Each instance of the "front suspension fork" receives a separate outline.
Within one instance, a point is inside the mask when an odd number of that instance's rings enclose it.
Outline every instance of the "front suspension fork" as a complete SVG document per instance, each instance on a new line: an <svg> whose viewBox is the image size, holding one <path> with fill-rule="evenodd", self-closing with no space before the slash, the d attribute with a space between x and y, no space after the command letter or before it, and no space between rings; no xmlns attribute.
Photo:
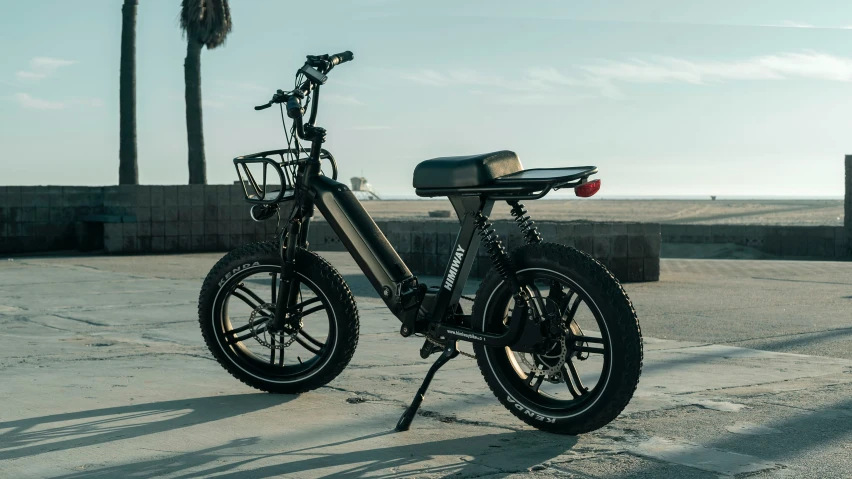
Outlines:
<svg viewBox="0 0 852 479"><path fill-rule="evenodd" d="M272 331L282 331L286 325L287 312L291 305L296 304L299 292L299 281L295 278L297 249L302 246L306 246L304 231L306 232L310 218L306 219L303 226L302 219L294 218L288 225L286 230L281 236L279 241L282 263L280 283L276 300L275 314L268 328Z"/></svg>

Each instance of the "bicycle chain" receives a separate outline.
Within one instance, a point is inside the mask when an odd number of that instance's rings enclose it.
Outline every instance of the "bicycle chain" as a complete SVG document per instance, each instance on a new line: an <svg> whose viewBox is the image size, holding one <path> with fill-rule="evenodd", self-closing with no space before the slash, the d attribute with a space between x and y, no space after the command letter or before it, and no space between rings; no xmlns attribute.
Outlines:
<svg viewBox="0 0 852 479"><path fill-rule="evenodd" d="M268 303L263 303L253 310L249 318L249 323L251 331L255 340L262 345L270 349L275 349L282 350L290 346L296 340L299 330L297 329L286 342L279 342L278 344L274 345L264 339L266 331L260 332L256 331L254 320L260 311L264 309L270 310L274 310L275 305ZM300 329L301 327L301 319L300 321ZM260 335L263 334L263 339Z"/></svg>

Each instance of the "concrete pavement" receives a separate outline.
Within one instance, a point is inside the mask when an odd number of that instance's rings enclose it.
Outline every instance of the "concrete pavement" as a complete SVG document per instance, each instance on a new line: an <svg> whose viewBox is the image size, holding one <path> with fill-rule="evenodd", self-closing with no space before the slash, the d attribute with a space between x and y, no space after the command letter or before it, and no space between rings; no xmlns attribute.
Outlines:
<svg viewBox="0 0 852 479"><path fill-rule="evenodd" d="M397 334L398 322L386 311L346 253L320 253L337 266L351 284L361 312L361 340L351 366L329 386L298 396L275 396L251 390L235 380L210 358L198 331L195 309L200 280L220 255L18 258L0 263L0 470L3 477L471 477L712 477L744 475L763 477L849 477L852 473L852 263L662 260L661 282L627 285L646 335L645 366L637 395L622 416L608 427L576 438L545 434L521 424L492 397L472 360L460 356L439 373L410 432L389 433L431 363L418 358L419 340L405 340Z"/></svg>

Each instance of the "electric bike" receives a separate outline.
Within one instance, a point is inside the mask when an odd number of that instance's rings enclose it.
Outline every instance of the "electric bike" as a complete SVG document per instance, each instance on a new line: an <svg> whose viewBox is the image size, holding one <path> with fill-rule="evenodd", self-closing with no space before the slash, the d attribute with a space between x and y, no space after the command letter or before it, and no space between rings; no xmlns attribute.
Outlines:
<svg viewBox="0 0 852 479"><path fill-rule="evenodd" d="M330 382L349 364L358 343L359 315L353 293L332 265L309 249L308 234L316 207L400 324L400 336L422 338L421 358L438 355L414 398L395 428L407 431L437 370L459 354L458 341L472 343L478 367L497 399L514 415L538 429L563 434L579 434L598 429L616 418L629 402L637 386L642 367L643 351L641 332L632 303L615 277L600 262L574 248L544 241L521 201L540 199L553 190L572 188L577 196L588 197L599 191L600 180L588 180L598 170L593 166L524 169L517 155L510 151L426 160L417 165L412 176L415 193L422 197L448 197L460 224L441 283L430 287L419 281L348 187L337 181L337 162L322 146L328 132L316 124L320 91L333 67L353 59L352 53L310 56L297 73L293 91L278 90L258 111L279 104L289 148L236 157L234 163L254 220L262 221L279 216L279 230L274 241L247 244L228 253L209 271L199 297L199 320L204 339L216 360L238 380L263 391L292 394L313 390ZM526 243L507 252L488 217L497 201L506 201ZM480 246L486 250L492 265L473 298L463 297L463 289ZM473 301L468 314L460 301ZM293 123L288 135L284 111ZM331 176L322 172L323 163L331 168Z"/></svg>

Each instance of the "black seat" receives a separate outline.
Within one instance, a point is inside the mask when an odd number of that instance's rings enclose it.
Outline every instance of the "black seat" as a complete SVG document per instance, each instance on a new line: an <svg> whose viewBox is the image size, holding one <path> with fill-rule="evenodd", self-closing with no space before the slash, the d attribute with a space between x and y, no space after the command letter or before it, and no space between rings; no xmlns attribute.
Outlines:
<svg viewBox="0 0 852 479"><path fill-rule="evenodd" d="M466 156L437 158L424 161L418 164L414 171L413 178L413 186L417 189L429 189L475 187L491 184L495 178L518 172L523 170L520 160L514 152L504 150L485 154Z"/></svg>

